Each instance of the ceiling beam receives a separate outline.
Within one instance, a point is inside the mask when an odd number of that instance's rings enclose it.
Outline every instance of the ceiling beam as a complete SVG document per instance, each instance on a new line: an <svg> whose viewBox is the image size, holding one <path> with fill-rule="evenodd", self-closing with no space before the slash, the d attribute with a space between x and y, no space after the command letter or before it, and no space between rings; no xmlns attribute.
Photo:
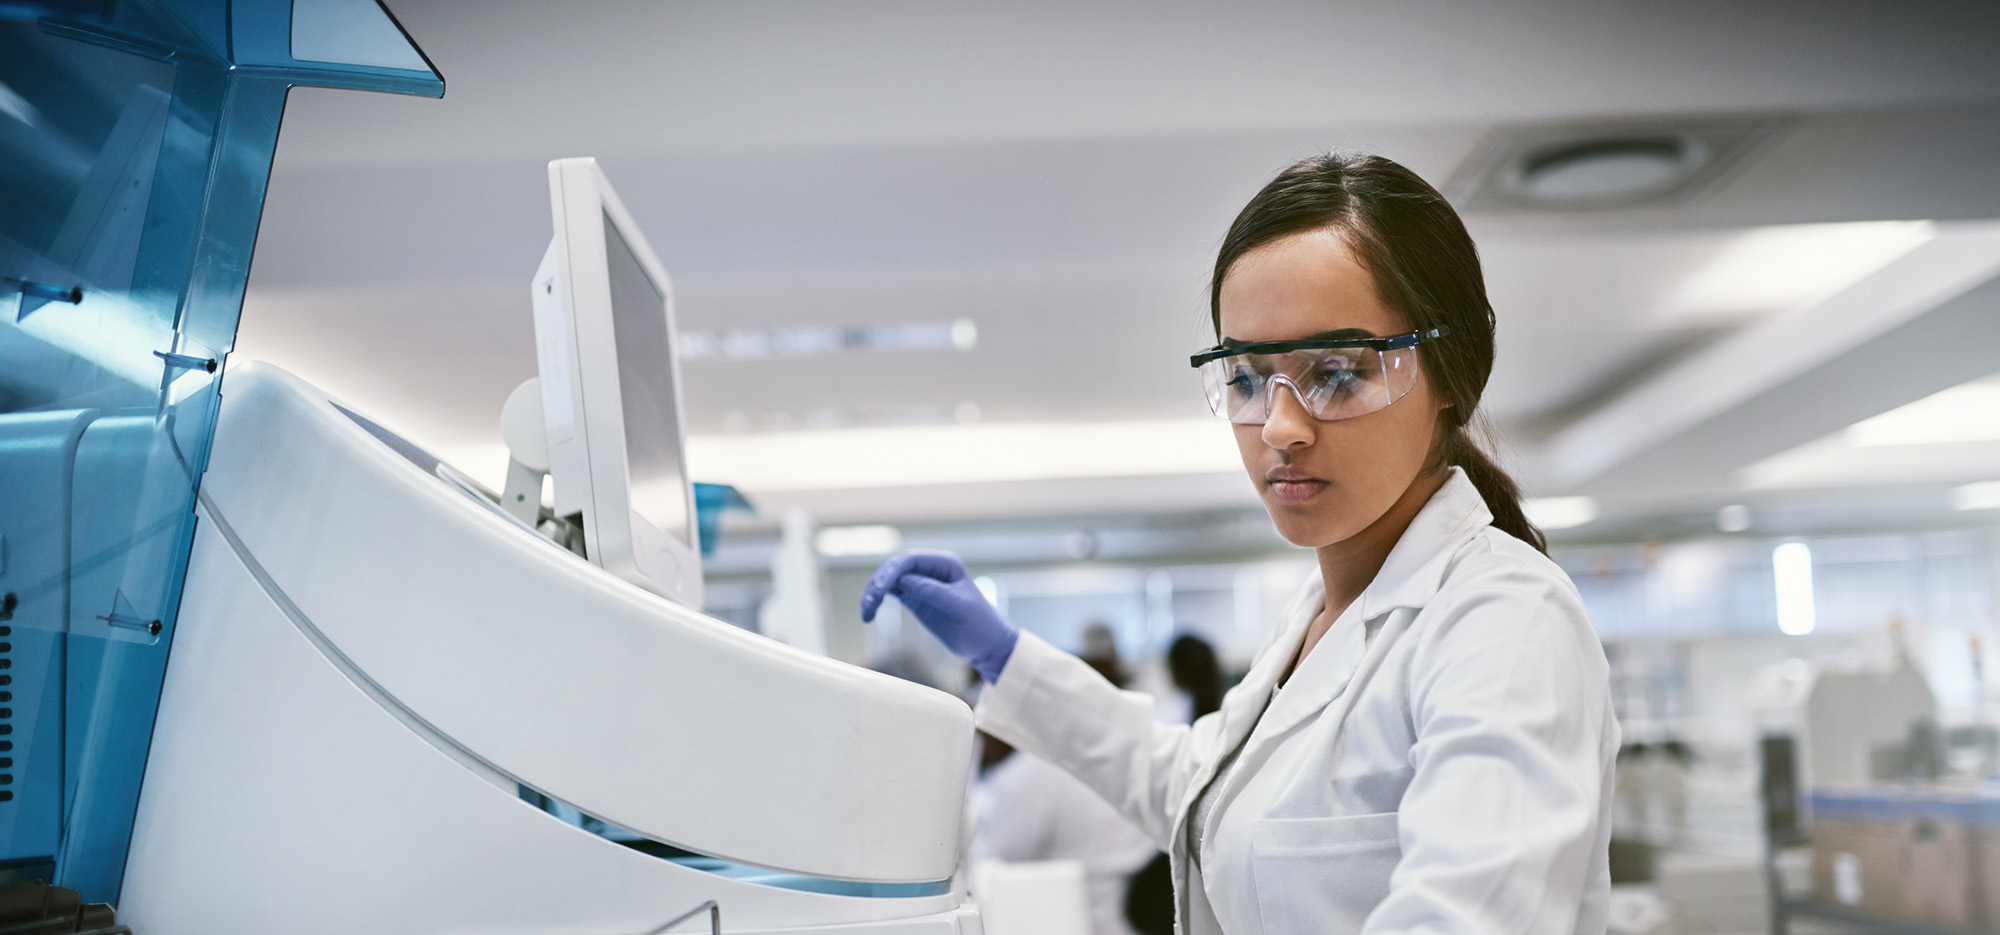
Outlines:
<svg viewBox="0 0 2000 935"><path fill-rule="evenodd" d="M1601 405L1556 434L1534 458L1537 487L1550 492L1663 496L1736 487L1738 470L1748 464L1940 390L2000 370L2000 223L1940 223L1936 238L1828 300L1753 324Z"/></svg>

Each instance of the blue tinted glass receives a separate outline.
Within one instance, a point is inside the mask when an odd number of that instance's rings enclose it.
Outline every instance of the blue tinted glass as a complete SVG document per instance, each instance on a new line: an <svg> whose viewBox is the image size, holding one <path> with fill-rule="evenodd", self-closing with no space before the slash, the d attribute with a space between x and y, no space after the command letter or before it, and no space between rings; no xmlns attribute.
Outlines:
<svg viewBox="0 0 2000 935"><path fill-rule="evenodd" d="M428 69L381 67L381 61L297 63L281 52L295 38L287 0L189 0L172 4L125 0L95 19L88 4L55 5L82 19L0 20L0 879L37 877L80 890L87 901L116 900L193 530L194 484L206 459L217 406L217 379L233 340L286 90L295 82L442 94L442 81ZM260 57L231 61L218 52L234 43Z"/></svg>
<svg viewBox="0 0 2000 935"><path fill-rule="evenodd" d="M588 814L522 784L519 788L520 798L568 824L647 854L693 869L723 877L775 888L853 897L887 899L935 896L951 891L952 880L912 883L877 883L839 880L768 869L701 854L651 839Z"/></svg>

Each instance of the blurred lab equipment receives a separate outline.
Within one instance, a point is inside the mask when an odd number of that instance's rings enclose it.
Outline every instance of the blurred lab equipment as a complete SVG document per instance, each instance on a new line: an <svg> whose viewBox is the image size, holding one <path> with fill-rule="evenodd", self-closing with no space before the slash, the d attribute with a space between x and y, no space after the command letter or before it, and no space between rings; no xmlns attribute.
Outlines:
<svg viewBox="0 0 2000 935"><path fill-rule="evenodd" d="M1747 698L1764 732L1758 747L1773 933L1787 935L1793 919L1810 918L1886 927L1913 926L1936 932L1991 931L2000 921L2000 791L1990 776L1951 774L1945 747L1949 736L1961 733L1978 740L1991 732L1976 725L1947 733L1939 728L1939 707L1928 683L1901 645L1900 622L1891 627L1895 656L1887 667L1834 670L1797 659L1761 670L1752 679ZM1802 893L1785 884L1780 864L1788 849L1809 844L1810 872Z"/></svg>
<svg viewBox="0 0 2000 935"><path fill-rule="evenodd" d="M759 608L758 627L763 635L806 651L824 655L826 651L826 612L822 581L823 569L819 554L814 547L815 527L810 514L794 507L782 515L780 542L771 559L772 593Z"/></svg>
<svg viewBox="0 0 2000 935"><path fill-rule="evenodd" d="M974 893L981 903L985 935L1093 935L1086 906L1085 873L1082 863L1072 860L1013 862L989 859L975 863L972 872Z"/></svg>
<svg viewBox="0 0 2000 935"><path fill-rule="evenodd" d="M1815 787L1851 787L1912 778L1912 774L1937 776L1934 732L1928 742L1922 735L1936 729L1938 705L1923 674L1901 655L1889 668L1834 670L1799 660L1767 667L1754 675L1746 691L1746 703L1755 716L1765 742L1760 747L1765 775L1791 773L1795 796ZM1910 761L1913 750L1919 762Z"/></svg>

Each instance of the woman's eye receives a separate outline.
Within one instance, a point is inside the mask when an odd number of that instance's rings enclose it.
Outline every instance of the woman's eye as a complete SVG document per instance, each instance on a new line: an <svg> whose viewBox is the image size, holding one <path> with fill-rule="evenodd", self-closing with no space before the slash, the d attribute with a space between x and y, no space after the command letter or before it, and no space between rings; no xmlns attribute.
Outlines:
<svg viewBox="0 0 2000 935"><path fill-rule="evenodd" d="M1315 388L1336 391L1346 391L1361 381L1361 376L1354 370L1342 368L1326 368L1315 372L1314 380Z"/></svg>
<svg viewBox="0 0 2000 935"><path fill-rule="evenodd" d="M1264 379L1263 375L1248 371L1235 371L1225 383L1226 388L1233 394L1244 397L1254 395L1262 385Z"/></svg>

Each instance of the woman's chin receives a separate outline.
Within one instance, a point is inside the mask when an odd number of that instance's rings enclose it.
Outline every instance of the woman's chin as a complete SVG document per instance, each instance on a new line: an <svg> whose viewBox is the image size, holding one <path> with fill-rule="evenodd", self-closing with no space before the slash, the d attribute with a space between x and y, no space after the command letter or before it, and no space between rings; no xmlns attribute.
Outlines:
<svg viewBox="0 0 2000 935"><path fill-rule="evenodd" d="M1291 544L1303 548L1318 548L1344 540L1349 532L1341 528L1341 524L1318 517L1297 515L1297 511L1277 504L1266 504L1278 533Z"/></svg>

